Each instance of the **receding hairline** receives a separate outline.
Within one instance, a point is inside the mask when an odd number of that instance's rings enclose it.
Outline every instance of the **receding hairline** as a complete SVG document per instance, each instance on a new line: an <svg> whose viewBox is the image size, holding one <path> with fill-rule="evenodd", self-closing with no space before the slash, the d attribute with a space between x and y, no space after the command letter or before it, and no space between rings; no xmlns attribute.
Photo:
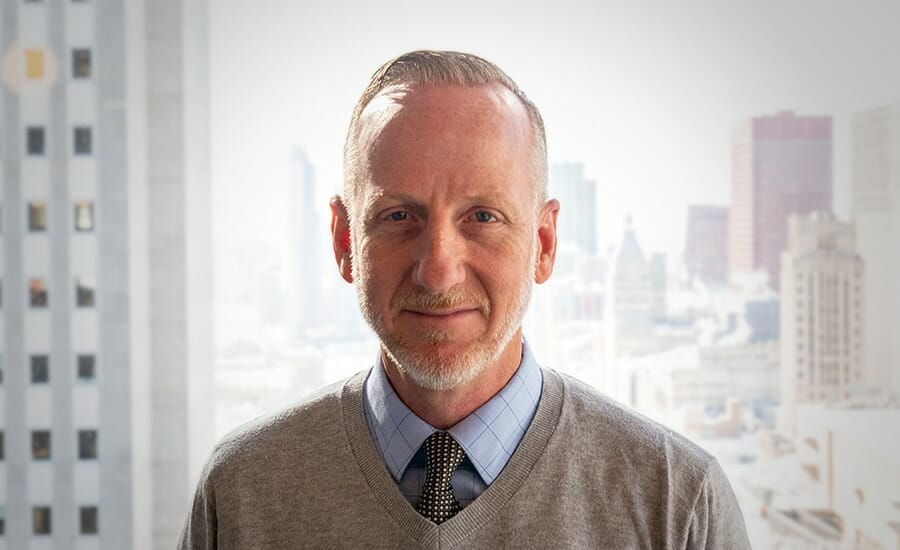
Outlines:
<svg viewBox="0 0 900 550"><path fill-rule="evenodd" d="M547 177L546 139L542 117L537 108L511 78L496 65L475 55L460 52L420 50L406 53L382 65L373 75L354 109L344 147L344 187L345 199L353 200L362 175L359 171L361 167L359 140L362 126L361 119L369 104L382 92L394 86L405 86L410 88L443 85L471 88L479 88L499 85L511 92L525 109L530 125L534 164L535 188L537 203L541 204L546 197Z"/></svg>

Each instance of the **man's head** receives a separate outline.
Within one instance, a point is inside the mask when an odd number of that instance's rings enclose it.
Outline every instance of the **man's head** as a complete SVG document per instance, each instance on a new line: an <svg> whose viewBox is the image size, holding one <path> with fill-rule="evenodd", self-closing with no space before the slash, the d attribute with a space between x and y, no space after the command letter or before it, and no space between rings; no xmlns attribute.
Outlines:
<svg viewBox="0 0 900 550"><path fill-rule="evenodd" d="M540 113L501 69L475 56L451 52L412 52L379 68L356 107L345 145L345 198L332 200L335 254L345 279L355 283L362 312L381 340L388 359L421 387L437 390L451 388L470 381L512 349L509 345L519 332L533 281L542 282L550 275L555 254L557 201L546 201L546 149Z"/></svg>
<svg viewBox="0 0 900 550"><path fill-rule="evenodd" d="M344 147L344 202L349 205L354 202L359 185L366 181L365 151L359 141L364 111L374 99L388 88L399 86L417 86L442 85L471 88L493 85L504 87L517 97L527 112L531 129L531 143L535 190L537 203L541 204L546 200L548 172L546 138L543 120L538 109L512 79L495 64L471 54L448 51L432 51L424 50L406 53L383 64L372 76L369 83L354 108Z"/></svg>

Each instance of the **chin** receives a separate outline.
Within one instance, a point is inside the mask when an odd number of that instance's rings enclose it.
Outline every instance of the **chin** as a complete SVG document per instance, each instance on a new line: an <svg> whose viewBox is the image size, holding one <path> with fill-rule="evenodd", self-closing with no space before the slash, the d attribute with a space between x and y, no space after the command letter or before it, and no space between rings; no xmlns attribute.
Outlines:
<svg viewBox="0 0 900 550"><path fill-rule="evenodd" d="M458 354L454 357L443 357L434 353L424 353L382 343L385 351L390 359L400 371L407 375L413 383L423 389L435 391L447 391L466 384L472 381L500 356L499 352L491 354L484 350L474 350Z"/></svg>

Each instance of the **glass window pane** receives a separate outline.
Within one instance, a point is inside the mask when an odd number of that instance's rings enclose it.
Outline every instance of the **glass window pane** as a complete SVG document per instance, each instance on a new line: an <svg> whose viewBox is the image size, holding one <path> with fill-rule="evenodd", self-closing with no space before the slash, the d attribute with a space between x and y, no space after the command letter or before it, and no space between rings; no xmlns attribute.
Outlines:
<svg viewBox="0 0 900 550"><path fill-rule="evenodd" d="M31 278L29 281L29 304L33 307L46 307L48 304L48 292L44 280L39 278Z"/></svg>
<svg viewBox="0 0 900 550"><path fill-rule="evenodd" d="M35 384L40 383L45 383L49 382L49 357L46 355L33 355L30 357L31 375L31 382Z"/></svg>
<svg viewBox="0 0 900 550"><path fill-rule="evenodd" d="M79 307L93 307L95 304L95 282L93 277L84 276L76 278L76 305Z"/></svg>
<svg viewBox="0 0 900 550"><path fill-rule="evenodd" d="M89 201L80 201L75 203L75 230L85 232L94 230L93 202Z"/></svg>
<svg viewBox="0 0 900 550"><path fill-rule="evenodd" d="M30 202L27 207L28 227L30 231L47 231L47 205L42 202Z"/></svg>
<svg viewBox="0 0 900 550"><path fill-rule="evenodd" d="M51 532L51 511L50 507L44 506L33 508L33 533L36 535L49 535Z"/></svg>
<svg viewBox="0 0 900 550"><path fill-rule="evenodd" d="M78 459L97 459L97 430L78 430Z"/></svg>
<svg viewBox="0 0 900 550"><path fill-rule="evenodd" d="M47 430L37 430L31 432L32 446L32 458L36 460L47 460L50 458L51 450L50 432Z"/></svg>
<svg viewBox="0 0 900 550"><path fill-rule="evenodd" d="M80 534L98 534L98 508L95 506L82 506L80 509Z"/></svg>
<svg viewBox="0 0 900 550"><path fill-rule="evenodd" d="M74 134L73 138L74 144L73 150L76 155L89 155L92 151L92 141L91 128L86 126L79 126L74 128Z"/></svg>
<svg viewBox="0 0 900 550"><path fill-rule="evenodd" d="M34 49L25 49L25 77L28 79L43 79L45 72L44 57L44 53L42 50Z"/></svg>
<svg viewBox="0 0 900 550"><path fill-rule="evenodd" d="M87 78L91 76L91 53L89 49L72 49L73 75L74 78Z"/></svg>
<svg viewBox="0 0 900 550"><path fill-rule="evenodd" d="M30 155L43 155L45 152L45 132L43 127L28 127L26 130L26 139L27 153Z"/></svg>
<svg viewBox="0 0 900 550"><path fill-rule="evenodd" d="M87 382L89 381L93 381L95 377L95 356L91 354L77 355L77 376L78 380Z"/></svg>

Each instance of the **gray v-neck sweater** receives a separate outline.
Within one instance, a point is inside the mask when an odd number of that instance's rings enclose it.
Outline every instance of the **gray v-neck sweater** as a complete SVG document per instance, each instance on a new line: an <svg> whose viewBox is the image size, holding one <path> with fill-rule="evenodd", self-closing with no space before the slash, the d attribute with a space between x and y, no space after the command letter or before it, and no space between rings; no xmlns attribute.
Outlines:
<svg viewBox="0 0 900 550"><path fill-rule="evenodd" d="M185 549L404 548L749 548L743 520L730 487L715 459L685 438L628 410L572 378L545 369L540 404L529 429L505 468L481 496L451 519L438 526L419 515L404 498L378 455L364 417L362 396L365 372L335 385L274 416L254 421L229 434L215 449L202 475L179 547Z"/></svg>

